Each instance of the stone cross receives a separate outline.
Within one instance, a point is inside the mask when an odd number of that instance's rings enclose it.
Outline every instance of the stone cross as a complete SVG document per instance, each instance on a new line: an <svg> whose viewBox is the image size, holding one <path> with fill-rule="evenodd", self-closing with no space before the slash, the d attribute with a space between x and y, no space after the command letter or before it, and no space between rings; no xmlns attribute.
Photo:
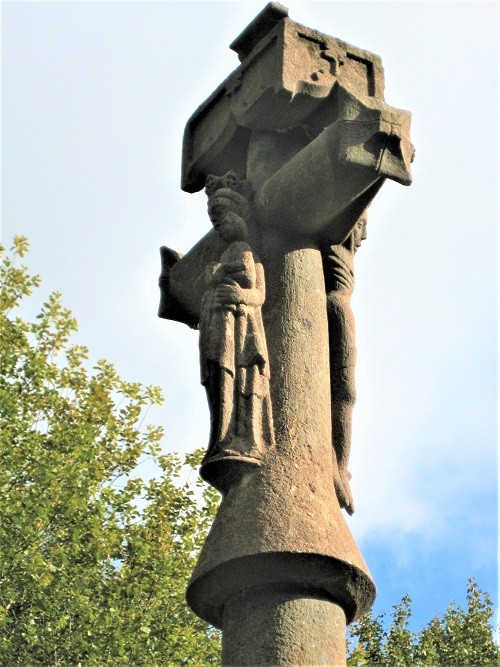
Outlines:
<svg viewBox="0 0 500 667"><path fill-rule="evenodd" d="M387 177L408 186L414 151L409 139L410 113L387 106L383 100L383 72L380 57L292 21L285 6L271 2L231 45L242 63L192 115L185 130L181 186L188 193L206 189L211 230L185 255L162 247L160 316L200 329L200 368L210 408L211 427L200 475L222 493L222 501L187 590L187 601L196 614L223 631L223 665L345 665L345 626L370 608L376 588L341 511L354 512L348 467L354 387L355 343L350 297L354 286L354 254L366 234L366 210Z"/></svg>

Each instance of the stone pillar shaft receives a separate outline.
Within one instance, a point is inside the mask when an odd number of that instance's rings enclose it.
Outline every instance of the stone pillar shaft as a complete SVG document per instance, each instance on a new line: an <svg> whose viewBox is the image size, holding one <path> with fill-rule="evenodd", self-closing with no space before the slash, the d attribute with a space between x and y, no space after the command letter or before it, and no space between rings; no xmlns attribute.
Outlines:
<svg viewBox="0 0 500 667"><path fill-rule="evenodd" d="M345 617L342 608L329 600L292 593L257 588L248 590L231 598L225 605L222 656L222 667L270 665L300 665L332 667L342 667L346 666Z"/></svg>

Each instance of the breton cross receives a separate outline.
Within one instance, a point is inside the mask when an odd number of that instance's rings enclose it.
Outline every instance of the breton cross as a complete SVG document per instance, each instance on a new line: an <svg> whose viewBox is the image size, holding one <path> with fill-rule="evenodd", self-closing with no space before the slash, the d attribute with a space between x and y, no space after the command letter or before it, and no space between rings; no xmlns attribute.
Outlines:
<svg viewBox="0 0 500 667"><path fill-rule="evenodd" d="M197 615L223 630L223 664L345 664L344 625L368 610L375 596L375 587L341 511L354 509L347 470L354 389L354 323L349 303L353 287L353 258L366 230L366 210L387 177L408 186L414 150L409 138L410 113L388 106L383 100L383 72L380 57L292 21L283 5L270 3L231 45L242 63L191 116L185 131L182 167L182 188L189 193L206 188L212 230L184 255L163 247L160 316L200 328L201 379L207 390L212 426L200 474L223 493L222 501L188 588L187 601Z"/></svg>

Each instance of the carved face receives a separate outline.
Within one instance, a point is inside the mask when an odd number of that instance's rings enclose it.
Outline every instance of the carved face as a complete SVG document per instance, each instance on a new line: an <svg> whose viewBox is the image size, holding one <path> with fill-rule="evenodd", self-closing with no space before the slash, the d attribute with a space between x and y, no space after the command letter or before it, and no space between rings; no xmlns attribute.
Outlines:
<svg viewBox="0 0 500 667"><path fill-rule="evenodd" d="M219 231L220 226L226 215L232 210L234 210L234 205L228 197L222 196L214 196L208 200L208 215L216 231Z"/></svg>
<svg viewBox="0 0 500 667"><path fill-rule="evenodd" d="M358 220L353 230L353 240L355 252L361 245L362 241L367 238L367 215L365 212Z"/></svg>
<svg viewBox="0 0 500 667"><path fill-rule="evenodd" d="M208 214L214 228L221 238L227 243L246 239L247 232L245 221L241 215L243 206L242 207L241 196L235 193L233 197L230 191L220 192L211 197L208 202Z"/></svg>

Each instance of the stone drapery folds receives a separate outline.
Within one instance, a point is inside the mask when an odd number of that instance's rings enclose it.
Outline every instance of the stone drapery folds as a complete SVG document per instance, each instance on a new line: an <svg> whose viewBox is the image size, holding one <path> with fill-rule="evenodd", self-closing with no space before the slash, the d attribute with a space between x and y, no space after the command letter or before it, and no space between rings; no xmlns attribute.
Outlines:
<svg viewBox="0 0 500 667"><path fill-rule="evenodd" d="M246 187L230 172L223 177L208 176L206 182L209 216L216 232L226 245L218 261L208 263L205 270L206 289L202 299L199 327L201 382L206 388L211 420L209 444L200 472L203 478L224 493L246 473L260 465L267 450L274 445L274 440L269 381L269 362L261 309L265 299L265 279L262 265L248 243L247 219L250 214L249 202L242 192Z"/></svg>

